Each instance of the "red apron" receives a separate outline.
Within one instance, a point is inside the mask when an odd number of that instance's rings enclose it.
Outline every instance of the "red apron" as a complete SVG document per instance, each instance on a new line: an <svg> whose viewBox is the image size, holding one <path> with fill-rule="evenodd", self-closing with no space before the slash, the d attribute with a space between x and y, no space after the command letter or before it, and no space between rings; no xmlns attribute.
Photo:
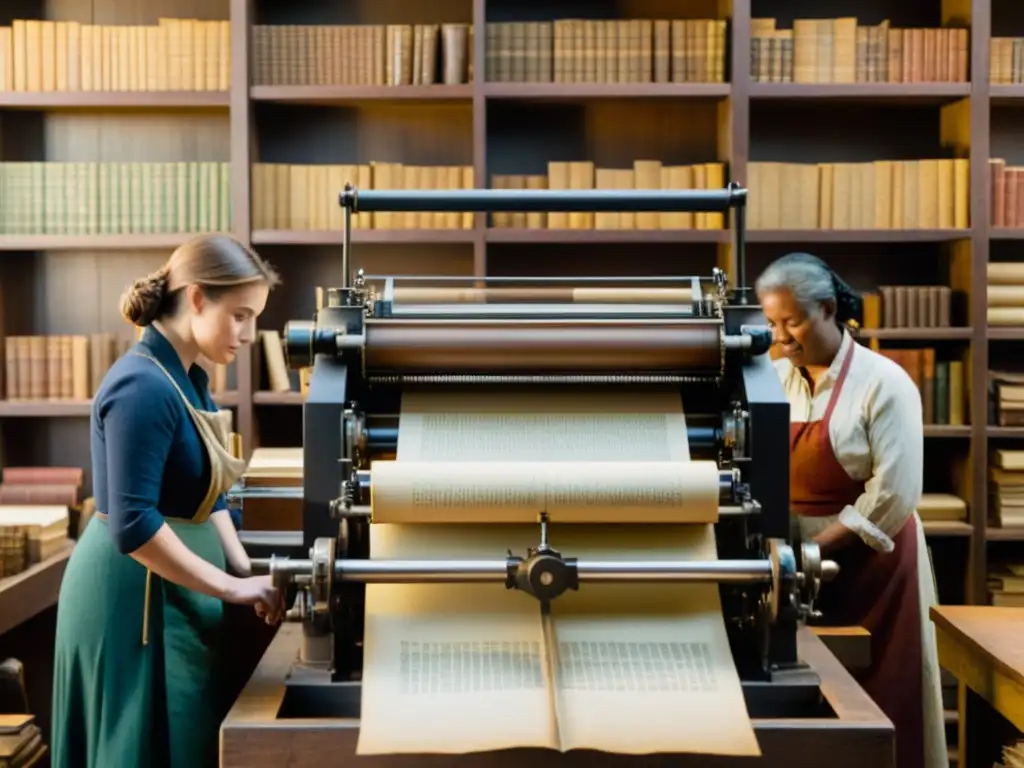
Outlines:
<svg viewBox="0 0 1024 768"><path fill-rule="evenodd" d="M826 623L835 626L862 626L871 633L872 661L870 668L853 676L894 724L896 733L896 768L924 768L924 732L921 627L919 608L918 559L916 520L912 515L894 538L894 550L889 553L878 552L858 539L828 556L841 566L837 578L823 586L818 606ZM851 344L821 421L790 423L790 478L791 508L796 515L811 517L837 515L846 505L853 505L864 489L864 483L851 478L836 458L829 437L829 422L843 386L857 343Z"/></svg>

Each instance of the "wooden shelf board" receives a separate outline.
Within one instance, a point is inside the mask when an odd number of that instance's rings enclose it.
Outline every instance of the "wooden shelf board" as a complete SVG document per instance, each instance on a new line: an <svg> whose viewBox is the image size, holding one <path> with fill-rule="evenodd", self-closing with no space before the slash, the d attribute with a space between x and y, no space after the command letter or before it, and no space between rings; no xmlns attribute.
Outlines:
<svg viewBox="0 0 1024 768"><path fill-rule="evenodd" d="M986 540L993 541L1024 541L1024 527L1011 528L988 527L986 530Z"/></svg>
<svg viewBox="0 0 1024 768"><path fill-rule="evenodd" d="M750 230L747 234L747 242L752 243L905 243L928 242L946 242L966 239L970 237L970 230L962 229L910 229L906 230L886 229L833 230L817 229L789 229L763 230Z"/></svg>
<svg viewBox="0 0 1024 768"><path fill-rule="evenodd" d="M359 244L382 243L473 243L476 238L476 231L472 229L403 229L385 230L357 229L352 231L351 243ZM255 245L341 245L344 241L344 233L339 230L317 231L283 230L253 230L250 241Z"/></svg>
<svg viewBox="0 0 1024 768"><path fill-rule="evenodd" d="M1019 240L1024 239L1024 228L1017 228L995 227L989 226L989 238L995 240Z"/></svg>
<svg viewBox="0 0 1024 768"><path fill-rule="evenodd" d="M23 623L40 612L56 604L63 575L66 565L74 546L72 540L67 540L65 547L61 551L17 574L0 580L0 635Z"/></svg>
<svg viewBox="0 0 1024 768"><path fill-rule="evenodd" d="M216 393L212 395L215 404L221 407L232 407L240 405L240 394L236 391L227 391L220 393Z"/></svg>
<svg viewBox="0 0 1024 768"><path fill-rule="evenodd" d="M971 427L968 425L942 425L926 424L923 428L924 436L938 438L969 438L971 435Z"/></svg>
<svg viewBox="0 0 1024 768"><path fill-rule="evenodd" d="M284 392L262 391L253 392L253 402L258 405L279 406L287 406L300 405L305 401L301 392L292 391Z"/></svg>
<svg viewBox="0 0 1024 768"><path fill-rule="evenodd" d="M91 414L92 400L34 401L4 400L0 402L0 417L87 417Z"/></svg>
<svg viewBox="0 0 1024 768"><path fill-rule="evenodd" d="M958 340L971 339L973 335L973 327L952 327L930 328L880 328L860 329L858 335L863 338L872 338L882 340Z"/></svg>
<svg viewBox="0 0 1024 768"><path fill-rule="evenodd" d="M986 331L988 340L1024 340L1024 327L995 327L989 326Z"/></svg>
<svg viewBox="0 0 1024 768"><path fill-rule="evenodd" d="M0 417L17 418L76 418L87 417L91 416L92 400L41 400L37 401L29 400L0 400ZM214 402L221 407L230 407L237 406L241 400L238 391L230 391L213 395Z"/></svg>
<svg viewBox="0 0 1024 768"><path fill-rule="evenodd" d="M662 98L685 99L721 99L730 96L731 86L727 83L579 83L502 83L485 83L483 90L486 98L498 100L525 100L578 101L592 99L653 99Z"/></svg>
<svg viewBox="0 0 1024 768"><path fill-rule="evenodd" d="M200 233L162 233L158 234L108 234L86 235L0 235L0 251L90 250L173 249Z"/></svg>
<svg viewBox="0 0 1024 768"><path fill-rule="evenodd" d="M486 232L486 241L492 243L673 243L724 243L730 240L731 232L727 230L634 230L582 229L545 229L489 228Z"/></svg>
<svg viewBox="0 0 1024 768"><path fill-rule="evenodd" d="M750 83L750 99L845 101L885 102L940 104L970 96L971 87L969 83L939 83L856 83L846 84L824 83Z"/></svg>
<svg viewBox="0 0 1024 768"><path fill-rule="evenodd" d="M989 86L990 92L990 99L992 104L1001 105L1013 104L1015 102L1019 102L1024 101L1024 84L993 84Z"/></svg>
<svg viewBox="0 0 1024 768"><path fill-rule="evenodd" d="M926 536L942 537L967 537L973 535L973 526L968 523L960 521L922 521L924 532Z"/></svg>
<svg viewBox="0 0 1024 768"><path fill-rule="evenodd" d="M260 85L249 88L252 101L318 104L339 104L366 101L434 101L471 100L473 95L473 84L454 85L353 86L337 85Z"/></svg>
<svg viewBox="0 0 1024 768"><path fill-rule="evenodd" d="M989 425L987 428L987 435L991 438L1007 437L1014 438L1024 438L1024 427L1001 426Z"/></svg>
<svg viewBox="0 0 1024 768"><path fill-rule="evenodd" d="M54 92L18 92L6 91L0 93L0 109L41 110L88 109L166 110L179 109L227 109L229 105L229 93L216 91L158 91L154 92L88 91Z"/></svg>

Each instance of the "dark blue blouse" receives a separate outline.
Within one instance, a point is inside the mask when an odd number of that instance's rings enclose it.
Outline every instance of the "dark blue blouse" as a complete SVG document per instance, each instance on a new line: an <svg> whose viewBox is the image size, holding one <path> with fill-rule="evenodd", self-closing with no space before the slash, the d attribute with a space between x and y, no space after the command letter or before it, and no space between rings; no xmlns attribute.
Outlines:
<svg viewBox="0 0 1024 768"><path fill-rule="evenodd" d="M114 541L121 553L131 553L149 541L168 517L192 518L207 493L211 472L209 457L180 395L162 370L151 360L129 352L116 361L105 376L94 399L91 416L91 442L94 494L97 511L106 513ZM210 395L208 374L197 364L187 372L169 340L150 326L131 350L151 356L164 365L195 409L217 411ZM217 499L214 511L228 508L223 494Z"/></svg>

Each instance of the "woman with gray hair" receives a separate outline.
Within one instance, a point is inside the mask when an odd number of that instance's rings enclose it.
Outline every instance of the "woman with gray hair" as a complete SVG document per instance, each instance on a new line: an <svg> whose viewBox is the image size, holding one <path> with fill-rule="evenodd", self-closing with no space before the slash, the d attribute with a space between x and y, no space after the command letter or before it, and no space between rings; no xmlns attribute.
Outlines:
<svg viewBox="0 0 1024 768"><path fill-rule="evenodd" d="M857 679L895 725L897 767L916 768L948 765L934 631L927 613L936 596L921 525L916 510L922 491L923 457L923 425L921 397L911 377L892 360L856 343L849 329L861 314L861 298L820 259L798 252L773 262L757 281L756 291L773 334L775 364L791 408L790 445L790 489L792 514L799 520L802 538L817 541L824 555L840 563L839 577L823 587L819 606L828 624L862 626L871 633L872 663Z"/></svg>

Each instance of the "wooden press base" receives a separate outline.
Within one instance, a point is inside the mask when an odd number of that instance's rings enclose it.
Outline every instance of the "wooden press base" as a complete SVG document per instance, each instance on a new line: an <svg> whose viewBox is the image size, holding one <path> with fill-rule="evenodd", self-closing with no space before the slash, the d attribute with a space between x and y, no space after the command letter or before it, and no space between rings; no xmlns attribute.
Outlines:
<svg viewBox="0 0 1024 768"><path fill-rule="evenodd" d="M289 765L325 765L376 768L520 768L524 763L533 768L566 768L573 766L651 768L746 768L768 766L783 768L866 768L893 768L894 732L890 722L811 629L801 629L798 638L799 655L821 679L820 690L828 717L752 719L763 755L760 759L719 758L696 755L621 756L590 752L562 754L544 750L526 749L464 755L408 755L357 757L355 751L359 726L358 718L278 718L285 698L285 681L297 656L302 632L300 625L291 624L282 626L221 727L221 768L266 768Z"/></svg>

